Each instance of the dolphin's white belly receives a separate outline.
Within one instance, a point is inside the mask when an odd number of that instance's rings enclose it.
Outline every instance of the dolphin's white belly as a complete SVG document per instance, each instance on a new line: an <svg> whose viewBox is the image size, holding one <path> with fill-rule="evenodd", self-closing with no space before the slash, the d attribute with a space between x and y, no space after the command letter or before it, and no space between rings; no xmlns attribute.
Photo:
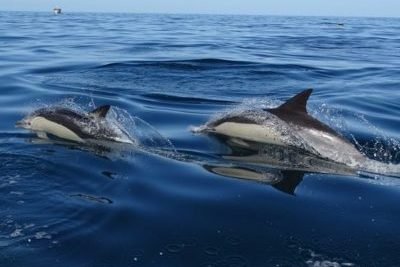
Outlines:
<svg viewBox="0 0 400 267"><path fill-rule="evenodd" d="M254 124L241 123L231 122L224 122L214 127L214 131L219 134L227 136L239 138L245 140L257 142L273 144L280 145L285 145L284 141L283 141L279 132L275 130L271 127L267 127L262 125Z"/></svg>
<svg viewBox="0 0 400 267"><path fill-rule="evenodd" d="M35 117L31 122L31 129L35 131L41 132L48 133L63 139L71 140L77 142L83 142L85 141L72 131L64 126L51 121L39 116L40 117Z"/></svg>

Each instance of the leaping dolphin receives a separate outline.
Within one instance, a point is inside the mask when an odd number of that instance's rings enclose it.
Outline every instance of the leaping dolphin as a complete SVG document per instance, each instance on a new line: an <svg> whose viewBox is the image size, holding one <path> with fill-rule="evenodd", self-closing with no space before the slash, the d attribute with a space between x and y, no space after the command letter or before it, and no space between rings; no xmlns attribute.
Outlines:
<svg viewBox="0 0 400 267"><path fill-rule="evenodd" d="M312 92L312 88L301 92L288 100L277 108L273 108L254 110L248 110L237 113L229 114L208 123L204 126L200 128L200 132L210 133L230 139L230 141L245 147L251 142L279 145L280 146L290 146L306 150L319 156L325 158L354 167L358 167L363 164L367 159L364 155L359 152L353 144L327 125L319 121L308 114L306 106L308 99Z"/></svg>
<svg viewBox="0 0 400 267"><path fill-rule="evenodd" d="M89 143L94 140L127 143L133 144L133 142L123 130L113 126L105 119L110 109L110 105L105 105L95 109L91 112L85 113L78 112L64 107L54 107L42 108L35 111L16 123L16 127L27 129L37 133L38 137L42 138L46 138L50 135L63 139L80 143Z"/></svg>

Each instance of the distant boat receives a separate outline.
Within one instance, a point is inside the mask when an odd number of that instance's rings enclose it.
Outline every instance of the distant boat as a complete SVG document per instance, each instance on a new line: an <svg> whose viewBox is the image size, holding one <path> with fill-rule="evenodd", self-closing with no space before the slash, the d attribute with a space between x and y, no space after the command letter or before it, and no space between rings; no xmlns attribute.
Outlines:
<svg viewBox="0 0 400 267"><path fill-rule="evenodd" d="M56 8L53 8L54 13L57 15L57 14L61 14L62 10L62 9L58 7L54 7Z"/></svg>

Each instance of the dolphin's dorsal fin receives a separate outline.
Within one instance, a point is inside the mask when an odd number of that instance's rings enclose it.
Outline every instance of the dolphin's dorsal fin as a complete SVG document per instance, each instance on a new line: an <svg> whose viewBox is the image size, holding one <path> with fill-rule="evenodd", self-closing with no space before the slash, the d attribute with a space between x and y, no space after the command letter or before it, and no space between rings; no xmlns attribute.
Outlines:
<svg viewBox="0 0 400 267"><path fill-rule="evenodd" d="M110 109L110 105L105 105L101 106L95 109L88 113L90 114L90 115L101 118L105 118Z"/></svg>
<svg viewBox="0 0 400 267"><path fill-rule="evenodd" d="M283 176L284 174L284 179L278 183L273 185L274 188L285 193L295 196L295 191L298 185L302 182L304 174L305 173L294 171L282 171Z"/></svg>
<svg viewBox="0 0 400 267"><path fill-rule="evenodd" d="M311 94L313 90L314 89L308 89L299 93L293 97L288 100L283 104L277 108L275 109L287 110L291 110L289 111L296 112L307 113L307 109L306 107L308 99Z"/></svg>

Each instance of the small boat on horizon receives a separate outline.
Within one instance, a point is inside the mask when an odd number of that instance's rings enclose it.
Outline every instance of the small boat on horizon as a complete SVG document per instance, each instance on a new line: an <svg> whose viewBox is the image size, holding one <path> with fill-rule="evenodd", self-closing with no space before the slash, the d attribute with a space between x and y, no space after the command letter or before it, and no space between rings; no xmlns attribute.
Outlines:
<svg viewBox="0 0 400 267"><path fill-rule="evenodd" d="M62 13L62 9L58 7L57 7L53 8L54 15L55 13L57 15Z"/></svg>

